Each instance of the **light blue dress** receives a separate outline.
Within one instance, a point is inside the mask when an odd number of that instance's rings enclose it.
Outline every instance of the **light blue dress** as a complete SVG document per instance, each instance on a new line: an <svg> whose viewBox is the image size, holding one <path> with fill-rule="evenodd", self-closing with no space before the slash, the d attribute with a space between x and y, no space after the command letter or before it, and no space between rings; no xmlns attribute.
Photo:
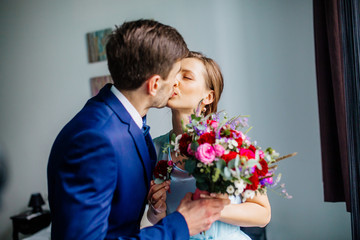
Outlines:
<svg viewBox="0 0 360 240"><path fill-rule="evenodd" d="M195 179L191 176L185 171L175 166L175 167L171 175L171 183L170 188L171 192L167 194L167 214L174 212L177 208L185 194L189 192L194 192L196 188L195 183ZM207 230L205 234L200 234L190 237L191 240L208 240L212 239L221 240L251 240L251 238L241 231L239 226L229 224L219 221L214 222L209 230ZM171 155L168 153L164 153L163 150L164 146L169 143L169 139L170 134L168 133L154 139L154 143L158 158L157 157L157 161L162 160L167 160L171 159ZM241 203L240 197L234 198L230 198L232 203Z"/></svg>

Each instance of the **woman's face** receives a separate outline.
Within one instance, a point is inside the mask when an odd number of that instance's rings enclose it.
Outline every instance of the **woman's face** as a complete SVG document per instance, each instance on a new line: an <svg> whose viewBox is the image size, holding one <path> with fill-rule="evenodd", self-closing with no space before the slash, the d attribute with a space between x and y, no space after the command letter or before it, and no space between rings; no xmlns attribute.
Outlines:
<svg viewBox="0 0 360 240"><path fill-rule="evenodd" d="M201 61L195 58L186 58L181 61L181 67L179 80L178 85L175 89L173 96L169 100L167 106L173 109L188 113L192 113L197 109L199 102L207 97L211 90L206 86L204 75L206 71L205 67Z"/></svg>

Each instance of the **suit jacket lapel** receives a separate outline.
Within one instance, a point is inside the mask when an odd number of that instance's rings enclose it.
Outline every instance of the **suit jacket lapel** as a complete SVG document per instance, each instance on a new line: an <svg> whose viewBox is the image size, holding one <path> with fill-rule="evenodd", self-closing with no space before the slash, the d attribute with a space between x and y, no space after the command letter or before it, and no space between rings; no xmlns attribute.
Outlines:
<svg viewBox="0 0 360 240"><path fill-rule="evenodd" d="M144 168L145 178L147 180L147 187L149 187L149 182L152 176L153 162L150 157L149 151L146 143L145 138L142 132L133 120L130 115L121 103L116 97L110 90L111 84L108 84L104 87L103 87L99 93L99 97L101 97L110 107L119 118L123 122L129 125L128 131L132 138L135 144L140 157L140 159ZM156 158L156 152L155 154L155 160ZM149 133L148 135L151 139Z"/></svg>

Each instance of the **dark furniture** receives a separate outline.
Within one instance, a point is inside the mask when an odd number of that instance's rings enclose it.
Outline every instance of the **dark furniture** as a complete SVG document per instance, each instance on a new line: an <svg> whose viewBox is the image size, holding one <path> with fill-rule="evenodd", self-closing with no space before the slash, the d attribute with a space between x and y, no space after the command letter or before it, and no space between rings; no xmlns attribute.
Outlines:
<svg viewBox="0 0 360 240"><path fill-rule="evenodd" d="M35 233L44 228L50 225L51 220L50 211L46 210L44 210L41 212L34 213L30 210L17 215L11 217L13 226L13 238L14 240L18 240L19 238L19 233L26 234L31 234Z"/></svg>
<svg viewBox="0 0 360 240"><path fill-rule="evenodd" d="M51 219L50 211L46 210L42 210L41 206L45 204L45 203L40 193L35 193L31 195L28 205L32 209L11 217L13 226L13 240L19 240L19 233L26 234L31 234L35 233L44 228L50 225Z"/></svg>

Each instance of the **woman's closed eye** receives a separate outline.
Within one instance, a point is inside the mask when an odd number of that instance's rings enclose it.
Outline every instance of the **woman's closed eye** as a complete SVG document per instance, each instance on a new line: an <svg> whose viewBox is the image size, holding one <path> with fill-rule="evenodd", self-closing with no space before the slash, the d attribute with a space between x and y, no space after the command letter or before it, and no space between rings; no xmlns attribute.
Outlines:
<svg viewBox="0 0 360 240"><path fill-rule="evenodd" d="M183 69L182 72L182 78L185 80L195 80L195 76L193 72L189 70L185 69Z"/></svg>
<svg viewBox="0 0 360 240"><path fill-rule="evenodd" d="M193 77L189 75L183 75L183 78L187 80L193 80Z"/></svg>

